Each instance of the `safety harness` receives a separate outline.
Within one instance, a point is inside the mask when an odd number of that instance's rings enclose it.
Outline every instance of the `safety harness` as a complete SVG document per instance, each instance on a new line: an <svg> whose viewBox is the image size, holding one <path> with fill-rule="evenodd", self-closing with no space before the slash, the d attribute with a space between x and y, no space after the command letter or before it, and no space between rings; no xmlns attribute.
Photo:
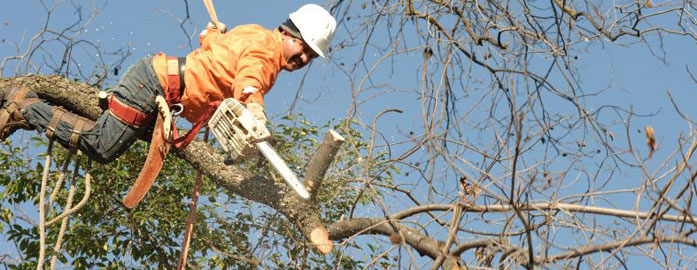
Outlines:
<svg viewBox="0 0 697 270"><path fill-rule="evenodd" d="M185 87L184 75L186 58L167 57L167 68L168 90L166 94L166 99L171 109L174 108L179 112L183 111L183 107L181 104L181 100ZM179 136L178 132L176 128L176 124L173 120L172 127L172 145L176 148L183 149L195 138L199 130L204 127L210 117L220 103L218 100L210 103L205 113L200 116L194 123L190 131L185 136Z"/></svg>
<svg viewBox="0 0 697 270"><path fill-rule="evenodd" d="M147 114L121 102L113 93L108 98L108 109L110 114L118 119L122 122L130 126L137 128L148 126L154 118L154 114Z"/></svg>
<svg viewBox="0 0 697 270"><path fill-rule="evenodd" d="M184 75L186 62L186 58L167 56L166 61L167 78L168 86L165 92L165 99L175 115L181 112L183 108L181 101L185 87ZM108 112L127 125L137 128L149 126L155 118L155 113L148 114L123 103L113 94L108 97ZM171 144L176 148L183 149L195 138L199 130L204 127L207 121L220 103L219 101L209 103L209 108L194 122L192 128L184 136L180 136L176 128L176 121L172 121L172 139L166 141Z"/></svg>
<svg viewBox="0 0 697 270"><path fill-rule="evenodd" d="M148 114L124 103L117 98L114 93L108 96L108 107L109 113L127 125L136 128L146 127L150 125L156 114L152 113ZM168 87L165 91L165 96L169 106L180 106L181 97L184 87L184 82L185 58L167 57L167 73Z"/></svg>
<svg viewBox="0 0 697 270"><path fill-rule="evenodd" d="M124 198L123 202L126 207L133 208L142 200L149 190L162 167L166 156L170 149L170 145L180 149L185 148L196 136L199 130L204 126L217 107L221 102L212 102L206 112L195 121L190 131L183 136L179 136L175 119L165 121L169 116L172 108L174 116L182 111L181 99L185 88L184 76L185 68L185 58L180 58L168 56L166 60L167 78L168 86L165 92L165 97L156 97L159 113L147 114L121 102L113 94L109 98L109 112L124 123L134 127L142 127L149 126L153 119L157 119L152 132L149 152L139 175L132 187Z"/></svg>

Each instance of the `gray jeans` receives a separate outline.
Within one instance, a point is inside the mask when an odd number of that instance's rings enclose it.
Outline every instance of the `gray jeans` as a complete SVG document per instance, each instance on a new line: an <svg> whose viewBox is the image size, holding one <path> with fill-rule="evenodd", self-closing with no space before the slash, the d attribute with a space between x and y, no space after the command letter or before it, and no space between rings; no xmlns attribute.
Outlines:
<svg viewBox="0 0 697 270"><path fill-rule="evenodd" d="M111 114L106 110L96 121L94 129L82 131L78 144L78 149L92 159L100 163L107 163L113 161L132 145L139 136L148 131L150 127L135 128L125 124ZM156 109L155 95L163 95L163 91L152 66L152 57L147 57L138 61L128 68L126 72L120 79L113 92L120 101L145 113L155 113ZM28 106L22 110L22 114L32 128L44 133L53 116L52 105L45 101ZM56 128L54 139L61 144L68 147L70 137L73 127L66 123L61 121ZM30 92L27 97L36 97L36 93Z"/></svg>

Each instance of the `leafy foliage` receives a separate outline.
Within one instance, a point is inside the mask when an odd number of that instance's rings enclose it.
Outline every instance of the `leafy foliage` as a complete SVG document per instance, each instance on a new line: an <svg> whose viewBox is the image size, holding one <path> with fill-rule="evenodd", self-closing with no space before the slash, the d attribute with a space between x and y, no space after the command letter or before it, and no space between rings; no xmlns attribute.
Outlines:
<svg viewBox="0 0 697 270"><path fill-rule="evenodd" d="M148 145L140 141L115 161L107 165L92 164L90 172L93 177L92 193L87 205L71 217L62 251L59 255L60 262L76 269L126 269L147 267L173 269L176 265L189 207L190 197L196 172L187 162L170 155L152 189L136 209L130 211L120 203L138 173L144 161ZM198 208L194 235L189 254L189 264L192 268L213 269L257 269L259 265L277 269L337 269L354 269L365 262L354 260L338 251L326 256L317 255L298 231L281 215L274 210L239 198L217 188L204 179ZM34 148L18 146L10 140L6 141L0 154L0 184L3 188L1 193L0 228L8 241L15 244L17 254L7 253L0 265L10 269L35 269L40 245L36 223L38 215L28 213L36 210L47 142L40 137L33 137ZM346 134L349 141L339 154L334 169L329 171L318 198L318 208L328 223L348 214L353 204L370 202L373 198L369 194L355 202L359 189L356 181L364 172L354 161L364 159L368 144L358 132L343 122L333 126ZM316 126L304 119L302 115L284 117L274 128L273 145L296 173L300 174L305 163L311 159L321 137L331 124ZM53 152L53 165L50 182L55 182L67 157L67 150L57 145ZM242 166L256 174L264 175L274 170L260 157L232 166ZM61 213L68 192L64 185L54 203L49 219ZM55 225L48 228L47 248L51 249L56 241L59 226ZM84 191L84 171L80 170L80 177L69 180L78 182L78 192L75 197L82 198ZM83 169L87 159L81 157ZM377 170L369 174L382 174ZM52 251L47 251L47 261Z"/></svg>

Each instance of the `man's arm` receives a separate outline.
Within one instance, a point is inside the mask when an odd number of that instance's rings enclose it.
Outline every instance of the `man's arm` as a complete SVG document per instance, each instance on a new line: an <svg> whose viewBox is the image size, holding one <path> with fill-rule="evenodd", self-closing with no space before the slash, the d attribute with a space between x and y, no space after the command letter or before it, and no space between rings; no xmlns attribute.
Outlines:
<svg viewBox="0 0 697 270"><path fill-rule="evenodd" d="M211 22L209 22L204 30L200 33L199 38L200 46L201 48L209 46L210 43L216 40L221 38L223 34L228 30L225 24L219 21L220 30Z"/></svg>
<svg viewBox="0 0 697 270"><path fill-rule="evenodd" d="M264 106L264 96L269 90L274 79L278 72L277 68L275 68L272 62L273 52L255 47L250 44L249 49L244 52L237 62L237 70L233 86L232 93L234 98L246 104L254 102Z"/></svg>
<svg viewBox="0 0 697 270"><path fill-rule="evenodd" d="M239 58L237 65L237 73L233 87L233 97L246 105L248 110L250 110L261 123L265 124L266 120L265 112L263 108L264 104L264 95L269 91L273 79L279 71L273 67L272 59L274 52L250 45L248 50Z"/></svg>

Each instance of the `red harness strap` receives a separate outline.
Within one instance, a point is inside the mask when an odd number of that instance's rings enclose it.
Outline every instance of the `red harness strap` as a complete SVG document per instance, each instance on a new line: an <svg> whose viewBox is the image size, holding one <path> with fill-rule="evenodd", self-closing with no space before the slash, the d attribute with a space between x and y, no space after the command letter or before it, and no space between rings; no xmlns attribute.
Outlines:
<svg viewBox="0 0 697 270"><path fill-rule="evenodd" d="M179 60L177 57L168 56L166 60L167 68L167 72L168 88L166 92L165 97L169 105L176 104L180 103L183 89L181 89L182 84L181 83L183 78L180 78L180 75L183 75L180 69L180 65Z"/></svg>
<svg viewBox="0 0 697 270"><path fill-rule="evenodd" d="M147 114L121 102L112 94L108 99L108 108L110 113L124 123L130 126L137 128L149 126L154 118L155 114ZM180 67L178 58L174 57L167 57L167 72L168 88L166 92L166 99L169 105L180 103L181 95L182 80L180 78Z"/></svg>
<svg viewBox="0 0 697 270"><path fill-rule="evenodd" d="M148 126L152 121L154 117L154 114L147 114L127 105L120 101L112 94L109 98L108 105L108 109L110 113L122 122L130 126L137 128Z"/></svg>
<svg viewBox="0 0 697 270"><path fill-rule="evenodd" d="M184 137L180 137L173 121L173 127L172 131L173 133L173 137L172 144L177 148L182 149L186 147L196 136L199 130L205 126L206 126L208 121L220 104L220 101L210 102L208 108L204 114L203 114L194 122L192 127Z"/></svg>
<svg viewBox="0 0 697 270"><path fill-rule="evenodd" d="M109 97L108 104L109 112L125 124L137 128L149 126L154 118L155 114L147 114L125 104L118 100L113 94ZM184 75L183 64L180 64L180 58L168 56L166 60L167 68L167 72L168 88L166 89L165 98L170 107L176 104L180 104L184 85L182 76ZM193 124L192 128L183 136L179 136L176 126L176 121L172 122L173 137L171 143L174 147L182 149L186 147L196 136L198 132L202 127L206 126L207 122L219 105L221 101L216 101L210 103L208 108L205 113L198 118Z"/></svg>
<svg viewBox="0 0 697 270"><path fill-rule="evenodd" d="M176 57L167 56L167 70L168 88L165 95L168 105L172 106L172 105L181 103L182 92L184 91L183 86L183 79L184 71L180 63L180 59ZM208 110L194 122L192 128L183 137L179 135L176 126L176 121L172 121L172 130L173 134L171 144L176 148L183 149L195 138L199 130L206 125L209 119L215 111L220 103L220 101L210 102Z"/></svg>

